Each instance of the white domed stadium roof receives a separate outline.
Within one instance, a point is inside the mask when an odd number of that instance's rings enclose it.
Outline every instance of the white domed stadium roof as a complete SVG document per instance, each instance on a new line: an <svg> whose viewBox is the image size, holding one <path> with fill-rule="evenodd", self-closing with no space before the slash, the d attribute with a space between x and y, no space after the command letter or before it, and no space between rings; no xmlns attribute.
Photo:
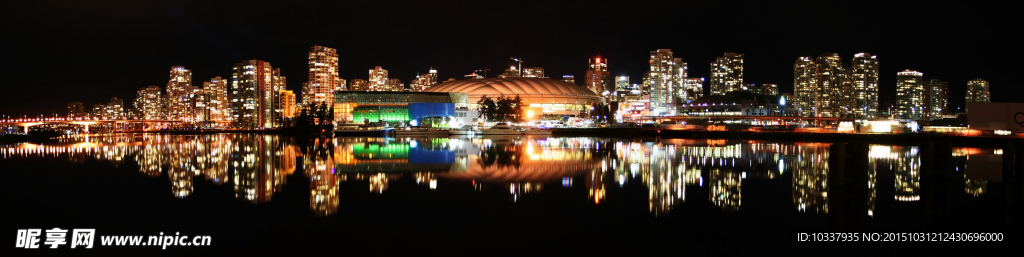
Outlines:
<svg viewBox="0 0 1024 257"><path fill-rule="evenodd" d="M513 95L517 94L526 95L566 95L591 96L598 97L599 95L583 87L557 80L552 79L534 78L488 78L486 79L468 79L442 83L429 87L423 92L455 92L466 93L469 95Z"/></svg>

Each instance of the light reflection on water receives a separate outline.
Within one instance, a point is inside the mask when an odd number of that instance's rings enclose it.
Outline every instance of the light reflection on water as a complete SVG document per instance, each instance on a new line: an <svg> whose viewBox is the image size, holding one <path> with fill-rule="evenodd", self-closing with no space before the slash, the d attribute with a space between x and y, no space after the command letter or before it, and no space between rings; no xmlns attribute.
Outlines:
<svg viewBox="0 0 1024 257"><path fill-rule="evenodd" d="M309 183L309 207L317 216L331 216L339 209L339 185L348 181L367 181L369 192L385 195L395 181L411 179L423 190L445 190L438 181L471 185L475 191L504 190L512 203L524 202L524 195L544 195L545 187L585 187L587 196L578 200L603 205L615 189L638 183L647 189L649 213L662 215L689 201L706 201L687 197L687 193L707 192L707 202L724 212L743 211L743 196L761 192L743 192L746 181L776 181L791 185L793 209L799 212L828 214L830 200L829 161L832 143L786 143L736 140L674 139L643 140L639 139L527 137L512 136L432 138L344 138L316 139L305 142L282 136L257 134L168 135L150 134L124 135L62 139L60 143L11 145L0 147L0 159L36 157L67 158L73 163L83 164L86 158L108 161L116 166L130 160L138 164L140 173L153 177L169 176L173 197L186 198L193 194L195 180L204 180L216 185L232 187L236 198L254 204L266 203L288 183ZM867 155L867 216L874 216L879 187L893 186L895 201L920 201L922 160L919 146L869 145ZM963 193L972 196L985 195L989 182L1001 179L991 172L1001 170L1001 149L954 148L951 157L956 174L963 175ZM297 168L308 182L290 181ZM889 173L894 177L891 182L879 181L879 175Z"/></svg>

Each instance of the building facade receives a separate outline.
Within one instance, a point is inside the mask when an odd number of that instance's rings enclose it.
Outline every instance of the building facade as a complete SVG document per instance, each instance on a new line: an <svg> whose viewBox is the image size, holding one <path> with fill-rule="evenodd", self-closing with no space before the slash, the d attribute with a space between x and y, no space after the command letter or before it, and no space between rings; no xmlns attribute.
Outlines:
<svg viewBox="0 0 1024 257"><path fill-rule="evenodd" d="M390 89L388 77L388 71L380 67L382 66L377 66L373 69L369 69L368 91L392 91Z"/></svg>
<svg viewBox="0 0 1024 257"><path fill-rule="evenodd" d="M925 81L924 82L924 103L925 112L924 119L933 120L943 118L941 117L946 111L946 104L947 100L945 99L946 95L947 83L938 79L930 79Z"/></svg>
<svg viewBox="0 0 1024 257"><path fill-rule="evenodd" d="M336 90L346 90L338 74L338 58L336 49L320 46L313 46L308 54L308 84L304 84L302 93L303 97L302 102L304 106L310 105L312 103L326 103L330 106L333 102L333 92ZM285 88L281 88L278 90L285 90Z"/></svg>
<svg viewBox="0 0 1024 257"><path fill-rule="evenodd" d="M924 106L925 108L925 94L923 77L923 73L907 69L897 73L896 98L896 109L892 115L900 119L920 120L925 117Z"/></svg>
<svg viewBox="0 0 1024 257"><path fill-rule="evenodd" d="M876 118L878 114L878 91L879 63L877 57L868 53L859 53L854 55L850 69L852 84L854 90L850 108L856 116L868 118Z"/></svg>
<svg viewBox="0 0 1024 257"><path fill-rule="evenodd" d="M166 88L167 92L166 96L168 108L167 118L173 120L183 120L190 111L188 106L192 99L188 99L192 88L192 75L191 71L181 66L176 66L171 68L169 81Z"/></svg>
<svg viewBox="0 0 1024 257"><path fill-rule="evenodd" d="M232 126L240 128L249 128L247 129L272 127L272 96L270 99L271 104L266 104L266 100L267 90L272 90L273 76L273 69L269 63L259 60L249 60L237 64L233 67L232 76L231 92Z"/></svg>
<svg viewBox="0 0 1024 257"><path fill-rule="evenodd" d="M817 79L815 71L816 67L815 60L808 57L799 57L794 64L794 98L792 103L797 113L794 115L806 117L813 117L817 114L819 107L817 99L818 87Z"/></svg>
<svg viewBox="0 0 1024 257"><path fill-rule="evenodd" d="M607 69L607 59L599 57L589 59L589 69L586 73L585 83L585 87L597 94L602 95L608 92L613 92L612 84L610 73Z"/></svg>
<svg viewBox="0 0 1024 257"><path fill-rule="evenodd" d="M967 86L965 97L965 111L970 111L966 107L971 103L986 103L991 102L990 94L989 89L989 81L979 78L968 81Z"/></svg>
<svg viewBox="0 0 1024 257"><path fill-rule="evenodd" d="M723 57L718 57L715 62L711 63L710 95L723 95L729 92L737 91L741 91L744 84L743 75L743 54L731 53L725 53Z"/></svg>
<svg viewBox="0 0 1024 257"><path fill-rule="evenodd" d="M218 76L204 82L203 86L208 96L209 121L222 125L229 125L232 117L231 112L231 102L228 96L228 81Z"/></svg>
<svg viewBox="0 0 1024 257"><path fill-rule="evenodd" d="M645 75L643 90L643 94L650 95L650 102L649 108L652 115L660 116L665 115L675 115L675 109L679 102L677 92L682 84L682 80L686 77L685 70L685 64L680 65L682 62L680 58L674 58L670 49L659 49L650 53L649 70Z"/></svg>

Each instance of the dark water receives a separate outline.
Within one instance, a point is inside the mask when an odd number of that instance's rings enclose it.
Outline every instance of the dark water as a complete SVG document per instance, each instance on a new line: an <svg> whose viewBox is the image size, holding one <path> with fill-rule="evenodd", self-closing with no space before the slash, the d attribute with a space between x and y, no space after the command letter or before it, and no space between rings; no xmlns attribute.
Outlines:
<svg viewBox="0 0 1024 257"><path fill-rule="evenodd" d="M326 141L254 134L176 135L129 134L67 139L40 145L30 143L0 146L0 165L4 179L5 238L14 241L18 228L96 228L95 249L69 249L67 244L56 249L14 249L16 254L126 252L183 254L217 252L266 254L271 250L320 250L335 254L415 254L500 255L512 253L628 254L763 251L770 249L816 250L826 254L862 249L878 253L894 250L980 247L988 249L1020 243L1020 187L1013 183L1013 168L1020 169L1010 149L960 147L938 142L929 146L724 140L536 137L368 138L334 138ZM1003 242L850 242L834 243L798 242L799 232L946 232L1003 233ZM155 235L160 234L210 235L211 246L100 246L99 235Z"/></svg>

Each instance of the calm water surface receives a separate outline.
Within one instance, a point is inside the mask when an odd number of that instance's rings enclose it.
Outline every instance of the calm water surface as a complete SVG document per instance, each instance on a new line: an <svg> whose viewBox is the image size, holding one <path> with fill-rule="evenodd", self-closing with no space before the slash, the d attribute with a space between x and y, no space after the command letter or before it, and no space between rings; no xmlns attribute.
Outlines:
<svg viewBox="0 0 1024 257"><path fill-rule="evenodd" d="M184 235L211 235L214 244L206 249L173 247L163 251L259 251L271 249L329 249L344 251L477 254L514 249L538 253L545 249L602 253L607 249L624 250L628 253L714 251L728 251L765 244L788 247L835 246L797 242L797 233L846 231L869 232L1004 232L1007 241L1021 241L1012 232L1019 228L1019 192L1003 181L1004 149L933 146L850 144L726 140L535 137L510 136L431 138L341 138L312 140L257 134L173 135L125 134L62 139L58 142L12 144L0 146L0 165L6 177L4 207L9 215L7 233L12 240L17 228L97 228L97 235L149 235L179 232ZM838 244L873 249L924 247L926 243Z"/></svg>

